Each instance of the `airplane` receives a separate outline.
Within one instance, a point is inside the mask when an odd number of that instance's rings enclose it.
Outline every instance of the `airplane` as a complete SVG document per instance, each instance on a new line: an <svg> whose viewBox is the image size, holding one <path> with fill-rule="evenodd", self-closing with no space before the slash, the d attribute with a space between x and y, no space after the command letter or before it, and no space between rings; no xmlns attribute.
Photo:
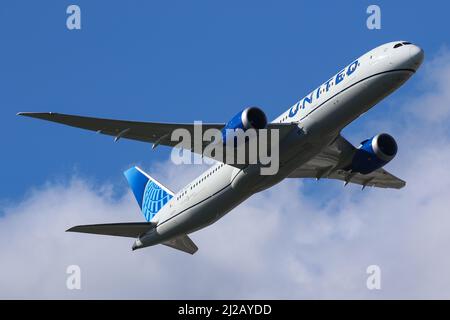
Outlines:
<svg viewBox="0 0 450 320"><path fill-rule="evenodd" d="M179 191L175 193L138 167L133 167L124 172L125 176L141 210L146 222L118 223L74 226L66 231L135 238L132 250L162 244L193 255L199 249L188 235L214 223L252 195L275 185L287 178L337 179L343 181L345 186L350 183L368 187L390 188L399 189L405 186L405 182L382 168L396 156L398 147L394 138L386 133L377 134L355 147L341 135L341 130L401 86L418 70L424 59L424 51L418 46L406 41L395 41L376 47L355 60L269 123L263 111L256 107L250 107L241 111L227 123L202 124L203 128L213 128L221 130L241 128L245 131L251 128L257 129L280 130L279 151L279 169L275 175L262 175L259 170L260 164L237 165L232 163L217 162ZM194 132L194 124L123 121L53 113L20 112L18 115L46 120L93 131L120 139L131 139L175 148L176 143L168 138L175 129L182 128ZM203 148L199 151L191 147L191 152L202 153Z"/></svg>

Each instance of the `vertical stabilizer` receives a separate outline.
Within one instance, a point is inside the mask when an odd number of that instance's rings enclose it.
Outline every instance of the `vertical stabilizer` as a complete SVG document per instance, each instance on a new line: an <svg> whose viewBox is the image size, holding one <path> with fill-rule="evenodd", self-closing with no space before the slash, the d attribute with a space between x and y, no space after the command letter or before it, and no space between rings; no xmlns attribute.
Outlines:
<svg viewBox="0 0 450 320"><path fill-rule="evenodd" d="M140 207L146 221L150 221L167 202L173 197L174 193L144 172L143 170L137 167L133 167L124 172L126 178Z"/></svg>

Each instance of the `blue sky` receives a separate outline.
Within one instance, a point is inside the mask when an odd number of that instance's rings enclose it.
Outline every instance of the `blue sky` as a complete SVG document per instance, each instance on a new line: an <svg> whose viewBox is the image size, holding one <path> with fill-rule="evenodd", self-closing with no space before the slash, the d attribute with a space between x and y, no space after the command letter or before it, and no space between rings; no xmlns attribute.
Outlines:
<svg viewBox="0 0 450 320"><path fill-rule="evenodd" d="M0 268L0 297L30 298L393 298L450 297L450 256L450 218L448 214L450 182L450 30L448 26L449 3L442 1L377 1L382 13L382 30L370 31L366 27L368 1L157 1L14 1L2 1L0 8L0 108L2 164L0 191L0 250L3 262ZM402 191L367 189L363 193L358 186L342 187L342 182L289 180L251 198L217 223L191 236L200 249L193 257L159 246L131 253L131 240L63 233L69 227L79 224L143 220L121 172L138 163L157 179L176 190L202 171L205 167L175 166L169 162L170 149L124 140L114 143L114 138L15 115L21 111L47 111L131 120L173 122L225 122L248 105L258 105L272 119L357 57L380 44L400 39L414 42L424 49L427 57L422 68L406 84L342 132L354 144L380 132L390 132L399 143L399 155L385 167L408 182ZM83 289L80 293L65 289L66 266L76 263L83 269ZM383 291L369 292L365 285L367 265L379 264L383 271ZM82 30L66 30L66 7L74 2L81 7ZM114 286L112 279L121 279L120 286Z"/></svg>
<svg viewBox="0 0 450 320"><path fill-rule="evenodd" d="M435 5L411 5L410 1L378 2L382 9L382 30L372 31L365 28L367 1L332 2L328 1L271 1L229 1L222 3L207 1L81 1L76 2L82 9L82 31L68 31L65 26L67 1L3 1L0 13L0 31L2 42L0 87L3 163L1 198L19 199L31 185L39 185L50 179L62 179L73 172L100 181L106 180L125 185L121 172L133 163L144 163L149 166L168 157L169 150L163 147L152 153L148 145L126 140L114 145L111 138L15 116L17 111L49 111L105 117L154 121L190 122L196 120L225 122L238 111L249 105L259 105L272 119L357 56L382 43L398 39L407 39L419 44L430 54L437 51L449 34L446 14L449 4L438 0ZM358 135L359 126L364 126L364 119L351 127L347 134L357 143L366 137ZM409 83L395 95L407 94L413 84ZM383 107L372 112L375 117Z"/></svg>

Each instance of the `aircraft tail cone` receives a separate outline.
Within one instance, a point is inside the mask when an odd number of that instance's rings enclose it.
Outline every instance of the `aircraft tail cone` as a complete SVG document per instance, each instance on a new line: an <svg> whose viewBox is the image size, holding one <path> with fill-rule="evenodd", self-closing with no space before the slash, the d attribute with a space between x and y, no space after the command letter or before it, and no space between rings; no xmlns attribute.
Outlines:
<svg viewBox="0 0 450 320"><path fill-rule="evenodd" d="M132 246L132 251L134 251L143 247L143 246L142 242L138 239L136 239Z"/></svg>

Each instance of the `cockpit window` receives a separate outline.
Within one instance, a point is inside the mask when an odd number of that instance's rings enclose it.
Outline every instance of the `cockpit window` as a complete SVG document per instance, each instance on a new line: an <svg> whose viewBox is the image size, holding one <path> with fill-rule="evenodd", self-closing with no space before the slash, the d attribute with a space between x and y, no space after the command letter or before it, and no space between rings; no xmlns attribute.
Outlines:
<svg viewBox="0 0 450 320"><path fill-rule="evenodd" d="M398 48L404 45L402 43L398 43L394 45L394 49L397 48Z"/></svg>
<svg viewBox="0 0 450 320"><path fill-rule="evenodd" d="M406 45L412 45L412 43L410 42L404 42L401 44Z"/></svg>

